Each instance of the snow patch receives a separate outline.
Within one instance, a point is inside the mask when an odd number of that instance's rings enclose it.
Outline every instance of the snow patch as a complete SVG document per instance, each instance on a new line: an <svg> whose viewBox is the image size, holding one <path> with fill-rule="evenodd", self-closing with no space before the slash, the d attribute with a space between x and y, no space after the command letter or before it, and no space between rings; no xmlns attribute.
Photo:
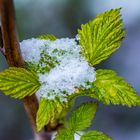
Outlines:
<svg viewBox="0 0 140 140"><path fill-rule="evenodd" d="M90 88L90 82L94 82L95 80L96 75L95 68L90 66L83 56L81 54L81 46L77 44L76 39L72 39L66 38L58 39L54 41L49 40L37 39L33 38L31 39L25 40L20 43L22 55L26 63L31 63L37 67L37 63L40 70L37 69L36 72L39 77L39 80L42 85L36 94L40 97L43 97L49 99L55 99L55 97L59 97L60 101L65 101L67 96L73 94L77 88L81 88L81 87L86 89Z"/></svg>

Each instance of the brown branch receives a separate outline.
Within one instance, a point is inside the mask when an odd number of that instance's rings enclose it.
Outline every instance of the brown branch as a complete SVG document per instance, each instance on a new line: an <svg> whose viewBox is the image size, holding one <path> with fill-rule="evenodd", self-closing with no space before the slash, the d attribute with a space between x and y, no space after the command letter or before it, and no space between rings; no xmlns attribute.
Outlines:
<svg viewBox="0 0 140 140"><path fill-rule="evenodd" d="M5 54L7 61L10 67L11 66L20 67L24 67L24 62L21 55L19 45L19 43L16 30L15 22L15 18L13 4L12 0L0 0L0 13L1 25L2 33L3 45L5 49ZM32 126L34 130L36 129L35 124L35 116L38 106L38 104L36 99L33 95L32 97L28 97L24 99L24 102L25 108L32 123Z"/></svg>
<svg viewBox="0 0 140 140"><path fill-rule="evenodd" d="M13 2L13 0L0 0L0 17L2 34L1 45L1 50L5 49L5 53L4 51L9 66L20 67L26 68L25 67L24 62L21 55L19 44L19 42L16 29L15 18ZM31 123L32 128L35 134L36 140L50 140L51 138L50 133L46 131L49 127L48 126L46 130L45 127L43 130L38 133L36 131L36 115L38 108L38 103L35 95L32 95L32 96L24 98L23 100L24 106Z"/></svg>
<svg viewBox="0 0 140 140"><path fill-rule="evenodd" d="M17 35L16 31L15 22L14 10L12 2L12 0L0 0L0 10L1 24L2 34L4 47L5 49L5 53L7 60L8 64L11 66L24 67L24 63L22 58L20 54L19 44Z"/></svg>

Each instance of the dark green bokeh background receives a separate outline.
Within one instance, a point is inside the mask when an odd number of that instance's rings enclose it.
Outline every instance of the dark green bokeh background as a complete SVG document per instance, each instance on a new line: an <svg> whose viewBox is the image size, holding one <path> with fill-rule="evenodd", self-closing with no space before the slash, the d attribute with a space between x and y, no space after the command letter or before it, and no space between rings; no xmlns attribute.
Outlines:
<svg viewBox="0 0 140 140"><path fill-rule="evenodd" d="M96 14L100 13L106 10L117 7L122 7L122 11L125 27L127 31L126 38L123 43L120 49L107 60L102 63L98 67L106 68L115 70L129 82L131 83L138 93L140 93L140 52L140 7L140 1L136 0L130 1L126 0L120 1L122 0L15 0L16 16L19 36L21 40L37 36L41 34L51 33L58 37L75 37L78 29L82 23L86 23L90 19L94 18ZM105 106L100 104L96 117L91 128L100 130L112 136L114 140L140 140L140 107L136 107L130 109L126 107L116 106ZM15 100L0 94L0 140L29 140L33 139L29 123L26 115L24 111L23 105L21 101ZM6 61L0 53L0 72L7 67ZM85 102L85 98L77 98L77 104ZM91 100L88 97L87 100Z"/></svg>

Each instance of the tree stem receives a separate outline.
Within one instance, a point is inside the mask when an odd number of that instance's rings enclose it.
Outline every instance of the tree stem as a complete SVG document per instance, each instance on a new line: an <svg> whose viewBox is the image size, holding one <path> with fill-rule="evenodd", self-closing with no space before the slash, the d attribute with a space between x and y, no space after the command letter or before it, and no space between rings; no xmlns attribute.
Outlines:
<svg viewBox="0 0 140 140"><path fill-rule="evenodd" d="M4 51L3 53L5 54L7 62L8 62L9 66L20 67L26 68L25 67L24 62L22 58L20 50L18 37L16 29L15 16L14 9L13 0L0 0L0 16L1 26L2 38L0 42L1 44L0 43L1 50L5 50ZM51 133L48 133L46 129L45 128L43 129L38 133L36 131L36 115L38 108L38 103L37 99L35 95L32 95L32 96L24 98L23 100L24 106L28 116L31 123L31 125L35 135L35 139L38 140L51 140ZM1 46L2 45L4 46Z"/></svg>

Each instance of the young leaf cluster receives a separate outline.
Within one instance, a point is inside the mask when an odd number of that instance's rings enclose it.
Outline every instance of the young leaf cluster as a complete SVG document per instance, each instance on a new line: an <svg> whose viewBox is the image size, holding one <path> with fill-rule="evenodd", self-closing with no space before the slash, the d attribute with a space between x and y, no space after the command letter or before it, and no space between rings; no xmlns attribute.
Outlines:
<svg viewBox="0 0 140 140"><path fill-rule="evenodd" d="M36 121L37 125L37 130L40 131L45 125L50 124L55 126L56 121L58 121L62 118L62 114L69 108L71 100L80 95L89 96L98 100L102 102L107 105L111 103L114 105L124 105L129 107L133 106L140 105L140 98L130 84L125 81L122 77L118 76L116 72L112 70L100 69L96 71L96 81L91 84L91 88L87 89L77 89L78 92L76 92L68 98L68 104L59 101L59 99L54 100L50 100L43 98L40 99L39 108L37 115ZM81 47L81 52L83 56L88 61L89 65L94 66L99 63L106 59L111 55L119 48L122 41L125 35L124 29L122 29L123 25L121 18L120 9L113 9L101 14L96 17L96 18L81 26L81 29L78 30L79 43ZM5 95L9 95L12 97L21 99L27 96L34 94L41 86L37 75L34 73L35 69L34 65L30 64L27 64L28 70L21 68L10 68L0 73L0 90L4 92ZM97 103L85 103L80 106L74 111L71 114L71 116L68 120L64 121L64 129L59 130L55 140L74 140L74 134L85 129L90 126L91 122L95 115L97 108ZM97 131L88 131L81 136L81 140L111 140L111 138L101 132ZM38 37L39 38L53 41L57 39L54 35L43 35ZM56 61L50 60L54 62L48 69L48 71L55 66ZM48 64L49 60L47 55L45 58ZM37 69L43 72L47 69ZM34 71L28 71L32 69Z"/></svg>
<svg viewBox="0 0 140 140"><path fill-rule="evenodd" d="M57 135L55 139L56 140L74 140L74 136L76 132L78 135L78 132L83 130L87 128L91 125L92 120L95 116L95 114L97 110L97 106L98 106L97 102L91 102L89 103L85 103L81 105L75 110L71 113L71 117L65 123L65 129L59 130ZM82 135L80 140L111 140L108 136L100 132L96 131L89 131Z"/></svg>

